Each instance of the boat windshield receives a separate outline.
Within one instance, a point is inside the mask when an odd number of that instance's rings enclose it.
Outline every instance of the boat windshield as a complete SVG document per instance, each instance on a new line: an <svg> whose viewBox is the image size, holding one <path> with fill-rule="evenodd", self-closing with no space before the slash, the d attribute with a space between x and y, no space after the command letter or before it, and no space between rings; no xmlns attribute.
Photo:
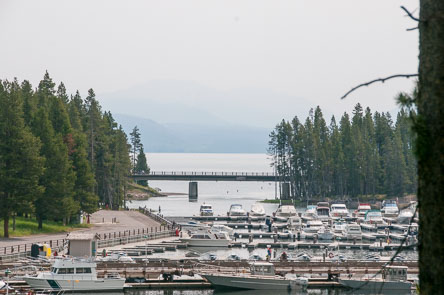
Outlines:
<svg viewBox="0 0 444 295"><path fill-rule="evenodd" d="M201 210L206 209L212 209L212 206L210 205L202 205L201 208Z"/></svg>
<svg viewBox="0 0 444 295"><path fill-rule="evenodd" d="M324 216L329 215L329 209L327 208L318 208L317 211L318 215L320 215Z"/></svg>
<svg viewBox="0 0 444 295"><path fill-rule="evenodd" d="M393 207L393 208L398 206L395 204L397 203L389 203L385 204L385 207Z"/></svg>
<svg viewBox="0 0 444 295"><path fill-rule="evenodd" d="M367 216L370 217L382 217L382 215L380 211L367 211Z"/></svg>
<svg viewBox="0 0 444 295"><path fill-rule="evenodd" d="M241 210L242 209L242 205L238 204L233 204L235 205L231 205L231 209L234 210Z"/></svg>
<svg viewBox="0 0 444 295"><path fill-rule="evenodd" d="M344 205L333 205L332 208L332 210L345 210L346 208L346 206Z"/></svg>

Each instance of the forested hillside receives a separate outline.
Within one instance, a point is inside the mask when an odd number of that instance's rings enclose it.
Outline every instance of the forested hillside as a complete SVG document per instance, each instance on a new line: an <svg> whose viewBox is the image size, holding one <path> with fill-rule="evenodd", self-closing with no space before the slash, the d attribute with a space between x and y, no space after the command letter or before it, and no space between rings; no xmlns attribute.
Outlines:
<svg viewBox="0 0 444 295"><path fill-rule="evenodd" d="M16 215L34 214L38 220L40 228L44 220L62 220L66 222L81 211L91 213L98 209L99 204L115 209L122 205L126 180L131 168L130 151L126 135L113 118L110 112L102 111L92 88L88 92L88 96L82 99L78 91L73 95L68 95L62 82L57 87L47 73L36 89L27 81L0 81L0 216L4 221L4 235L8 238L8 227L10 218Z"/></svg>
<svg viewBox="0 0 444 295"><path fill-rule="evenodd" d="M374 113L368 108L364 111L361 105L357 103L352 115L344 113L338 123L333 115L328 126L319 107L312 111L303 123L296 116L291 122L281 121L270 135L269 152L273 157L273 164L281 181L290 183L292 196L301 199L316 197L337 197L384 194L388 196L401 196L406 193L416 193L417 185L416 177L417 173L417 166L413 151L413 134L410 130L411 124L408 113L402 109L397 113L396 123L391 117L390 113Z"/></svg>

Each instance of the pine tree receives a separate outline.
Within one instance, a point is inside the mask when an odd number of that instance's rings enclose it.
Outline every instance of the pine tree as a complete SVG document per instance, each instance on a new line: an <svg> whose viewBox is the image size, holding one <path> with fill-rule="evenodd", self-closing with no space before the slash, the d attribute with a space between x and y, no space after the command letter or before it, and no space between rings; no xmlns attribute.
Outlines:
<svg viewBox="0 0 444 295"><path fill-rule="evenodd" d="M9 217L13 214L19 211L23 212L31 209L35 197L41 195L44 189L39 183L39 178L43 171L43 166L44 160L39 153L41 145L39 140L33 136L29 129L25 124L19 86L16 80L12 83L0 81L0 213L4 223L4 237L9 238Z"/></svg>
<svg viewBox="0 0 444 295"><path fill-rule="evenodd" d="M143 147L142 143L140 146L139 152L137 156L137 163L135 169L135 173L145 174L149 174L149 168L147 162L146 156ZM146 180L141 180L137 182L137 183L144 186L147 186L148 184Z"/></svg>
<svg viewBox="0 0 444 295"><path fill-rule="evenodd" d="M135 172L137 155L137 152L140 148L141 143L140 134L139 130L137 126L135 126L130 134L131 141L132 147L132 160L133 164L132 165L133 169L133 173Z"/></svg>

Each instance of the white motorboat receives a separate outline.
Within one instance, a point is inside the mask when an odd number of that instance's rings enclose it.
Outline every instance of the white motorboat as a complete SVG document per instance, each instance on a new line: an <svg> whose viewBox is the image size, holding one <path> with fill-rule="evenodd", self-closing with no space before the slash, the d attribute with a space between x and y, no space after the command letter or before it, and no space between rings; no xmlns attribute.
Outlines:
<svg viewBox="0 0 444 295"><path fill-rule="evenodd" d="M246 289L267 290L292 290L290 289L298 290L305 289L308 284L308 279L304 277L289 276L283 277L275 274L273 263L263 262L254 262L250 264L250 273L223 273L201 274L206 279L213 285L217 287L226 287Z"/></svg>
<svg viewBox="0 0 444 295"><path fill-rule="evenodd" d="M365 213L369 210L371 210L371 208L370 204L366 203L360 203L358 206L357 210L355 210L353 214L354 216L355 217L359 219L364 219L365 215Z"/></svg>
<svg viewBox="0 0 444 295"><path fill-rule="evenodd" d="M71 291L96 291L119 290L123 290L125 278L120 278L119 274L108 274L108 276L104 278L97 278L96 267L96 263L90 259L66 258L59 258L54 261L50 271L41 272L34 276L27 275L22 277L31 288L36 290Z"/></svg>
<svg viewBox="0 0 444 295"><path fill-rule="evenodd" d="M292 205L280 205L276 212L276 220L279 221L287 222L288 218L298 215L296 210L294 206Z"/></svg>
<svg viewBox="0 0 444 295"><path fill-rule="evenodd" d="M318 238L318 239L323 240L332 240L334 239L334 235L330 229L324 226L317 232Z"/></svg>
<svg viewBox="0 0 444 295"><path fill-rule="evenodd" d="M290 230L285 229L282 231L277 233L278 237L279 238L284 239L293 238L294 235L293 234Z"/></svg>
<svg viewBox="0 0 444 295"><path fill-rule="evenodd" d="M213 211L212 205L203 203L200 207L200 215L203 216L213 216L214 212Z"/></svg>
<svg viewBox="0 0 444 295"><path fill-rule="evenodd" d="M345 204L335 203L336 204L332 204L331 207L330 214L332 218L340 218L347 217L349 213L347 208Z"/></svg>
<svg viewBox="0 0 444 295"><path fill-rule="evenodd" d="M266 215L265 210L263 206L259 203L255 203L251 206L250 215L250 216L255 217L261 217Z"/></svg>
<svg viewBox="0 0 444 295"><path fill-rule="evenodd" d="M301 218L303 222L306 222L310 220L317 219L318 219L317 213L316 210L316 206L312 205L308 205L306 211L302 214Z"/></svg>
<svg viewBox="0 0 444 295"><path fill-rule="evenodd" d="M228 216L246 216L246 213L244 209L243 209L241 204L232 204L228 213Z"/></svg>
<svg viewBox="0 0 444 295"><path fill-rule="evenodd" d="M397 217L399 213L399 208L398 208L396 200L384 200L381 205L381 210L382 214L386 217Z"/></svg>
<svg viewBox="0 0 444 295"><path fill-rule="evenodd" d="M317 214L319 219L324 221L330 219L330 210L328 202L318 202L316 209Z"/></svg>
<svg viewBox="0 0 444 295"><path fill-rule="evenodd" d="M191 247L227 247L231 244L231 239L227 232L222 231L218 232L214 232L210 230L202 230L193 233L187 237L182 237L179 241L186 243Z"/></svg>
<svg viewBox="0 0 444 295"><path fill-rule="evenodd" d="M413 217L414 211L413 213L410 209L406 209L401 211L396 219L398 223L403 224L409 224L411 221Z"/></svg>
<svg viewBox="0 0 444 295"><path fill-rule="evenodd" d="M364 220L365 223L370 224L374 224L381 225L386 223L383 219L382 215L380 210L368 210L365 215Z"/></svg>
<svg viewBox="0 0 444 295"><path fill-rule="evenodd" d="M295 232L300 230L302 226L302 222L300 217L297 215L289 218L287 222L287 226L288 230Z"/></svg>
<svg viewBox="0 0 444 295"><path fill-rule="evenodd" d="M360 225L359 225L355 223L350 223L345 226L345 228L343 232L343 236L348 239L362 239L362 233Z"/></svg>
<svg viewBox="0 0 444 295"><path fill-rule="evenodd" d="M348 279L344 279L340 278L339 283L349 288L354 289L358 289L364 291L373 292L377 294L388 292L395 294L411 294L412 283L407 280L407 273L408 267L404 266L388 266L383 269L382 278L378 278L374 277L354 279L350 278Z"/></svg>
<svg viewBox="0 0 444 295"><path fill-rule="evenodd" d="M343 219L338 219L334 221L333 226L333 232L336 233L342 233L344 231L347 224L345 220Z"/></svg>
<svg viewBox="0 0 444 295"><path fill-rule="evenodd" d="M322 228L324 228L324 225L321 220L318 219L308 220L305 226L303 226L303 231L307 233L318 233L318 231Z"/></svg>
<svg viewBox="0 0 444 295"><path fill-rule="evenodd" d="M234 236L234 230L232 228L222 224L213 224L212 228L211 226L211 231L215 233L224 232L228 233L229 236L232 237Z"/></svg>
<svg viewBox="0 0 444 295"><path fill-rule="evenodd" d="M96 260L97 261L116 262L133 263L135 263L135 261L124 252L114 252L109 254L104 257L97 257Z"/></svg>

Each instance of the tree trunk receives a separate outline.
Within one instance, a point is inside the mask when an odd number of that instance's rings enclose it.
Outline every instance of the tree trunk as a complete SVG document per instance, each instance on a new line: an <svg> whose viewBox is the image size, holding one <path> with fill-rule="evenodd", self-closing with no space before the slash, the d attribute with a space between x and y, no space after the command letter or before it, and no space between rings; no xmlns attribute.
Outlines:
<svg viewBox="0 0 444 295"><path fill-rule="evenodd" d="M16 229L16 214L14 213L12 217L13 219L13 231L17 230Z"/></svg>
<svg viewBox="0 0 444 295"><path fill-rule="evenodd" d="M444 196L444 137L444 8L444 0L420 0L420 20L419 24L420 36L419 77L419 94L417 103L418 111L418 119L415 127L417 132L418 178L418 195L420 220L419 243L420 290L421 294L441 294L444 289L444 281L442 277L444 270Z"/></svg>
<svg viewBox="0 0 444 295"><path fill-rule="evenodd" d="M4 216L4 236L5 238L9 238L9 216L10 215L6 214Z"/></svg>
<svg viewBox="0 0 444 295"><path fill-rule="evenodd" d="M42 222L42 218L39 216L37 217L38 221L38 229L41 230L42 230L43 225Z"/></svg>

